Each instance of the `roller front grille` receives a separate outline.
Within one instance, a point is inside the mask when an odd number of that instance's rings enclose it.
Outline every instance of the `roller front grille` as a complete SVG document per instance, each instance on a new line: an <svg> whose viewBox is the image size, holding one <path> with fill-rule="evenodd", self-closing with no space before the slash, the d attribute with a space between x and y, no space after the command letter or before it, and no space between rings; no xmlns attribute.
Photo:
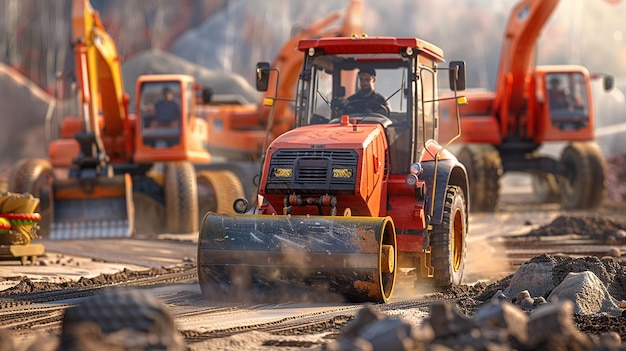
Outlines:
<svg viewBox="0 0 626 351"><path fill-rule="evenodd" d="M331 150L293 149L291 150L280 150L274 153L271 158L268 181L266 191L281 193L301 190L312 193L325 193L330 191L353 192L358 166L358 156L355 150Z"/></svg>

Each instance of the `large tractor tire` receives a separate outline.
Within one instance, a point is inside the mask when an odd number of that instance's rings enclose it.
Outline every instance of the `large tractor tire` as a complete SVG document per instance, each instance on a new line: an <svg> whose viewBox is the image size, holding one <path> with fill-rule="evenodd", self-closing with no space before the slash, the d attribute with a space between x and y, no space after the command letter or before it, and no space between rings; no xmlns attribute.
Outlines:
<svg viewBox="0 0 626 351"><path fill-rule="evenodd" d="M39 223L38 235L45 238L50 234L52 219L53 221L53 209L54 199L53 194L54 172L52 167L49 161L44 159L25 159L18 162L12 170L10 174L7 188L9 192L20 193L29 193L40 200L38 208L34 211L41 215L41 219Z"/></svg>
<svg viewBox="0 0 626 351"><path fill-rule="evenodd" d="M588 148L582 143L572 143L565 148L561 154L560 161L565 170L565 175L559 179L559 183L561 194L561 206L565 209L582 209L589 208L589 202L592 190L595 188L594 182L604 183L604 179L594 179L597 171L592 169L592 162L588 153Z"/></svg>
<svg viewBox="0 0 626 351"><path fill-rule="evenodd" d="M533 192L539 203L558 203L560 198L559 184L555 175L547 173L532 173L531 176L531 185Z"/></svg>
<svg viewBox="0 0 626 351"><path fill-rule="evenodd" d="M198 200L200 215L199 219L201 220L207 212L213 212L223 214L235 214L233 207L234 201L239 198L245 198L245 194L240 180L233 172L227 171L202 171L197 174L198 190Z"/></svg>
<svg viewBox="0 0 626 351"><path fill-rule="evenodd" d="M172 162L166 164L164 177L165 195L165 206L166 228L170 234L182 234L198 232L198 206L196 176L194 166L188 162Z"/></svg>
<svg viewBox="0 0 626 351"><path fill-rule="evenodd" d="M500 179L503 173L502 162L498 151L492 145L484 144L469 144L462 147L457 156L458 160L463 163L467 170L470 188L470 207L472 211L487 212L494 212L498 206L500 187Z"/></svg>
<svg viewBox="0 0 626 351"><path fill-rule="evenodd" d="M465 197L461 188L456 186L448 186L446 193L442 223L433 226L433 230L431 236L432 260L434 271L435 287L444 289L452 286L461 284L464 272L467 247L467 242L468 222L466 208L466 202Z"/></svg>

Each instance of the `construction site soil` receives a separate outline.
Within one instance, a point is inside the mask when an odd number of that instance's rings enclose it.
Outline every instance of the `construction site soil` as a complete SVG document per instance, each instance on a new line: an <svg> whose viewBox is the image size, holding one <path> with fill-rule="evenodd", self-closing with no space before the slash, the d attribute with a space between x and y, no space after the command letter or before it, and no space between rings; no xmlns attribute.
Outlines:
<svg viewBox="0 0 626 351"><path fill-rule="evenodd" d="M626 274L620 253L617 257L598 258L594 257L570 257L559 255L539 255L526 263L534 263L551 262L554 266L552 274L555 281L562 281L568 273L592 271L607 288L612 297L619 301L626 301ZM600 210L588 215L560 215L548 224L536 228L521 236L528 237L541 237L570 234L574 233L588 237L619 240L620 233L626 232L626 217L613 217ZM140 271L125 270L114 274L103 274L96 277L61 283L39 282L23 279L15 286L0 292L0 310L7 303L17 298L42 292L77 289L88 287L97 287L126 282L148 277L162 275L174 270L194 268L190 262L183 267L169 268L159 268ZM511 282L513 275L498 280L458 286L432 295L433 300L455 300L455 306L462 315L470 318L497 296L499 292L505 291ZM586 334L592 339L608 333L618 334L621 339L626 338L626 316L600 313L596 314L573 314L573 321L577 329ZM321 345L305 341L299 342L274 340L271 345L266 343L267 349L306 349L317 347L323 349L337 349L337 344L333 338L344 338L357 316L345 318L334 318L326 324L323 331L329 333L326 337L330 345ZM310 330L305 329L291 331L291 336L320 332L318 329ZM510 349L529 349L521 346ZM478 348L464 348L469 351ZM595 350L597 348L578 348Z"/></svg>

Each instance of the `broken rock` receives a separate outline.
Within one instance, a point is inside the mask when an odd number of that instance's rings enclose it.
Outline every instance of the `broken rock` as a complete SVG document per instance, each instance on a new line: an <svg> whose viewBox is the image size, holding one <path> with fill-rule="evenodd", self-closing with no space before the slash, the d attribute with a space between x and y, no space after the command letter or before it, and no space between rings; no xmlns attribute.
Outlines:
<svg viewBox="0 0 626 351"><path fill-rule="evenodd" d="M601 313L607 313L614 316L619 316L622 312L618 306L618 302L610 295L602 282L593 272L586 271L579 273L569 273L561 283L552 291L548 297L548 301L559 301L568 300L573 303L574 313L587 315Z"/></svg>

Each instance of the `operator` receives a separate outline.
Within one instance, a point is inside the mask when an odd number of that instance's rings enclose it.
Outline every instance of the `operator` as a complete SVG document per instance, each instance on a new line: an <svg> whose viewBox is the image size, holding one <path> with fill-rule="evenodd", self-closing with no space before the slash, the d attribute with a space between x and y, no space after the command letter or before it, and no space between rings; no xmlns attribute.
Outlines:
<svg viewBox="0 0 626 351"><path fill-rule="evenodd" d="M582 108L582 104L579 98L571 95L568 89L561 88L561 80L557 78L550 79L550 84L549 93L550 109L564 109L569 110Z"/></svg>
<svg viewBox="0 0 626 351"><path fill-rule="evenodd" d="M348 111L344 111L344 113L355 113L359 112L364 113L368 111L380 113L387 116L390 110L390 104L384 96L375 91L376 73L375 69L371 68L360 68L358 75L360 90L353 95L347 98L345 105Z"/></svg>
<svg viewBox="0 0 626 351"><path fill-rule="evenodd" d="M162 92L164 97L155 104L155 116L154 120L151 124L151 126L156 127L177 127L179 123L181 116L181 112L180 107L176 101L175 101L173 92L169 87L165 87Z"/></svg>

